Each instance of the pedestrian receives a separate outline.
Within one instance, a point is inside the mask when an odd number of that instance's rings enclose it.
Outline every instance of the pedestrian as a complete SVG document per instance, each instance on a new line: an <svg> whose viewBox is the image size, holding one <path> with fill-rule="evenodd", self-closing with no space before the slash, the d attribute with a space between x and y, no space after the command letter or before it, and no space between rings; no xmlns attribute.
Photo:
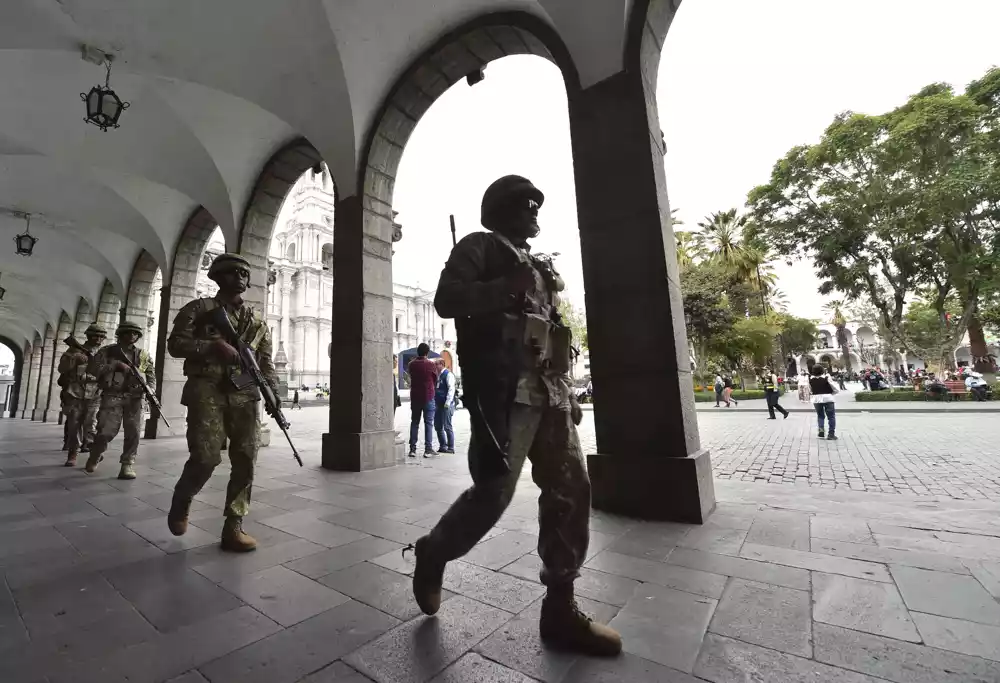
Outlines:
<svg viewBox="0 0 1000 683"><path fill-rule="evenodd" d="M130 366L136 367L142 380L151 392L155 392L155 368L147 352L135 347L142 334L140 326L128 320L117 327L115 334L118 343L102 347L89 361L87 372L96 377L102 390L100 407L97 416L96 434L84 470L89 474L94 472L109 444L124 426L124 440L118 480L135 480L134 464L137 457L141 432L143 427L145 394L139 379L133 375Z"/></svg>
<svg viewBox="0 0 1000 683"><path fill-rule="evenodd" d="M715 396L716 402L715 407L720 407L720 402L723 397L724 387L724 383L721 375L717 373L714 380L714 386Z"/></svg>
<svg viewBox="0 0 1000 683"><path fill-rule="evenodd" d="M828 375L825 374L824 369L820 364L813 367L809 381L812 397L812 402L817 414L819 438L826 438L830 440L837 440L836 433L836 412L834 396L838 391L832 384ZM828 433L824 427L824 417L829 427Z"/></svg>
<svg viewBox="0 0 1000 683"><path fill-rule="evenodd" d="M199 298L189 302L178 313L167 341L167 349L173 358L184 358L184 373L187 378L182 395L182 402L187 408L187 442L190 454L175 488L167 520L170 532L179 537L186 532L192 499L201 491L221 461L221 445L227 440L231 470L223 508L225 520L221 535L221 549L233 552L248 552L256 549L258 542L242 529L242 520L249 512L255 465L259 444L261 394L255 383L243 381L240 352L207 321L208 316L221 307L228 314L234 330L253 352L263 378L277 397L278 380L272 359L272 344L268 328L259 313L244 302L243 297L250 284L250 263L238 254L223 254L214 258L207 276L218 284L218 292L214 298Z"/></svg>
<svg viewBox="0 0 1000 683"><path fill-rule="evenodd" d="M408 364L408 372L411 380L410 389L411 415L409 453L409 457L416 458L419 425L422 418L424 425L424 457L429 458L436 454L433 447L436 403L435 398L438 376L437 365L428 358L429 347L425 342L417 346L417 356Z"/></svg>
<svg viewBox="0 0 1000 683"><path fill-rule="evenodd" d="M844 380L845 373L842 371L835 371L834 375L837 381L839 390L846 390L845 379Z"/></svg>
<svg viewBox="0 0 1000 683"><path fill-rule="evenodd" d="M106 337L106 330L95 323L90 325L84 333L86 340L82 345L83 349L71 347L61 356L58 367L59 378L58 383L62 388L63 403L67 457L65 467L75 466L79 453L88 452L96 434L96 422L101 399L101 390L96 376L89 374L88 369L90 358L99 351Z"/></svg>
<svg viewBox="0 0 1000 683"><path fill-rule="evenodd" d="M723 393L723 397L726 403L726 408L730 407L730 403L738 405L738 401L732 398L733 390L734 389L732 377L730 373L726 373L723 378L724 388Z"/></svg>
<svg viewBox="0 0 1000 683"><path fill-rule="evenodd" d="M798 389L798 397L801 402L810 403L811 392L809 380L809 376L807 372L803 372L797 379Z"/></svg>
<svg viewBox="0 0 1000 683"><path fill-rule="evenodd" d="M771 368L764 368L762 382L764 387L769 415L768 419L775 420L775 410L783 414L783 419L787 419L789 412L779 404L780 395L778 378Z"/></svg>
<svg viewBox="0 0 1000 683"><path fill-rule="evenodd" d="M621 650L621 637L609 627L592 621L576 606L573 585L588 551L591 490L576 429L583 414L570 388L569 374L572 334L557 317L558 294L565 286L549 259L533 256L526 241L538 235L537 213L545 197L529 180L518 176L506 176L491 184L482 200L482 224L488 231L469 234L454 247L438 285L434 304L440 317L456 319L463 383L463 402L469 411L472 433L469 449L469 463L473 484L455 502L430 533L416 541L413 586L416 601L426 615L438 612L446 563L467 554L497 522L512 499L526 457L532 461L532 478L540 488L538 553L543 567L540 578L547 591L541 607L540 636L547 645L591 655L617 655Z"/></svg>
<svg viewBox="0 0 1000 683"><path fill-rule="evenodd" d="M439 453L454 454L454 432L452 426L456 388L455 376L447 367L443 358L435 359L439 374L435 396L435 429L438 437Z"/></svg>
<svg viewBox="0 0 1000 683"><path fill-rule="evenodd" d="M291 409L297 409L301 410L302 408L300 404L300 398L298 389L295 389L293 395L293 399Z"/></svg>

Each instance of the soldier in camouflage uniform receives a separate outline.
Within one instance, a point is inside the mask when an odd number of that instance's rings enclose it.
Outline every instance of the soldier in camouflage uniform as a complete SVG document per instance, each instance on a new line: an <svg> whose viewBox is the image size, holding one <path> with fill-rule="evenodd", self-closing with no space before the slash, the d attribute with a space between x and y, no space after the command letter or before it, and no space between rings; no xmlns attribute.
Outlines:
<svg viewBox="0 0 1000 683"><path fill-rule="evenodd" d="M435 307L443 318L455 318L464 391L463 402L469 409L472 432L468 458L474 485L460 496L431 532L415 543L416 566L413 581L414 595L423 613L434 614L439 609L445 564L466 554L497 522L512 499L525 458L532 460L532 478L542 491L539 500L540 529L538 551L543 563L541 579L548 589L541 612L540 635L548 646L596 655L617 655L621 649L621 637L607 626L592 622L576 605L572 586L586 555L589 539L590 487L576 430L582 414L568 383L571 336L557 314L558 294L564 287L549 258L531 255L527 240L538 235L537 212L545 197L526 178L506 175L488 187L482 202L482 225L490 231L466 235L452 251L437 288Z"/></svg>
<svg viewBox="0 0 1000 683"><path fill-rule="evenodd" d="M96 376L87 373L90 356L76 348L69 348L60 358L58 367L59 379L63 401L62 409L66 420L65 426L67 458L65 466L70 467L75 466L79 453L88 451L96 432L96 418L101 399L101 392ZM91 324L85 331L86 341L83 345L91 355L97 353L107 335L104 328L96 324Z"/></svg>
<svg viewBox="0 0 1000 683"><path fill-rule="evenodd" d="M131 322L123 322L116 330L117 343L103 347L93 356L87 371L97 378L102 390L101 402L97 417L97 431L84 469L91 474L103 459L103 454L120 429L124 426L124 442L118 478L124 480L135 479L134 467L144 421L144 392L128 366L121 358L122 354L136 367L151 391L155 391L155 368L147 352L135 346L143 334L140 326Z"/></svg>
<svg viewBox="0 0 1000 683"><path fill-rule="evenodd" d="M174 535L183 535L187 529L190 504L221 461L221 449L227 438L231 472L224 509L225 521L221 541L223 550L244 552L256 549L256 541L242 530L242 519L249 511L255 462L259 445L260 418L259 411L260 393L255 384L246 384L237 349L225 340L210 322L209 316L220 307L224 307L236 332L255 352L262 375L276 393L278 383L272 359L271 339L265 321L241 299L249 285L250 265L242 256L223 253L210 266L208 276L220 286L216 297L196 299L183 307L176 316L166 346L172 356L184 359L184 374L188 378L182 394L182 404L187 406L187 439L190 455L175 489L167 524Z"/></svg>

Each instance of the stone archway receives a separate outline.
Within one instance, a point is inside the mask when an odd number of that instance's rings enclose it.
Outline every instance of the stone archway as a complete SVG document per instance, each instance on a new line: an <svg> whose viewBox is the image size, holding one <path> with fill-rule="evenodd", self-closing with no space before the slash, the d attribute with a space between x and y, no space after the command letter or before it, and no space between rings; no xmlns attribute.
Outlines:
<svg viewBox="0 0 1000 683"><path fill-rule="evenodd" d="M73 332L73 321L65 311L61 314L59 323L50 346L50 355L45 364L42 375L42 383L47 385L44 394L44 398L40 395L38 401L40 405L40 418L42 422L57 421L61 411L60 387L58 383L59 376L57 370L59 360L68 347L63 340Z"/></svg>
<svg viewBox="0 0 1000 683"><path fill-rule="evenodd" d="M149 333L150 325L148 320L150 307L151 297L160 293L152 291L152 286L160 267L154 258L147 251L143 250L138 257L135 263L129 280L124 307L124 320L138 325L143 332L144 340L140 341L139 345L144 348L148 348L148 342L145 338Z"/></svg>
<svg viewBox="0 0 1000 683"><path fill-rule="evenodd" d="M438 97L469 74L476 74L491 62L506 56L532 54L549 60L561 67L568 90L578 89L579 79L568 51L547 24L530 15L514 12L483 16L442 37L411 65L392 87L368 133L355 195L337 202L333 252L334 289L332 343L332 356L350 360L338 366L338 375L332 378L330 432L323 435L323 467L354 471L394 465L392 326L392 243L400 238L392 208L394 184L403 150L418 122ZM338 395L350 398L337 404Z"/></svg>
<svg viewBox="0 0 1000 683"><path fill-rule="evenodd" d="M106 280L102 291L100 300L98 304L97 322L106 329L109 339L114 339L115 330L121 321L122 315L120 297L115 291L114 287L110 281Z"/></svg>
<svg viewBox="0 0 1000 683"><path fill-rule="evenodd" d="M163 422L152 415L145 426L145 438L184 434L186 430L185 421L186 411L180 402L185 379L183 373L183 359L173 358L166 350L166 342L174 319L181 308L197 296L196 286L204 252L217 226L215 219L205 208L199 207L189 218L182 231L175 249L169 280L165 276L160 293L159 319L156 325L157 334L156 353L154 360L157 382L156 393L163 409L163 414L171 425L169 430Z"/></svg>
<svg viewBox="0 0 1000 683"><path fill-rule="evenodd" d="M16 343L11 339L5 336L0 335L0 343L9 348L14 357L14 362L12 370L14 381L9 394L9 400L5 400L2 411L0 411L0 418L9 417L14 417L18 407L19 403L22 399L21 392L23 384L22 379L22 375L24 368L24 362L27 349L27 343L23 346Z"/></svg>

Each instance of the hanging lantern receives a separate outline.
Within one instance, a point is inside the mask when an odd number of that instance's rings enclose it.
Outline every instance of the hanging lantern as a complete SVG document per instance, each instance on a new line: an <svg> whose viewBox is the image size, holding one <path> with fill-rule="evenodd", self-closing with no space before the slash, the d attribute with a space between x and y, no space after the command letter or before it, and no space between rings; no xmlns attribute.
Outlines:
<svg viewBox="0 0 1000 683"><path fill-rule="evenodd" d="M15 236L14 239L16 246L16 254L28 257L32 255L33 249L38 239L30 235L30 214L25 214L26 226L26 232Z"/></svg>
<svg viewBox="0 0 1000 683"><path fill-rule="evenodd" d="M86 104L87 114L85 120L99 127L102 131L106 132L108 128L120 128L118 121L122 112L130 106L130 102L124 102L110 87L111 58L106 56L105 63L107 72L105 85L103 87L99 85L95 86L87 93L80 93L80 97Z"/></svg>

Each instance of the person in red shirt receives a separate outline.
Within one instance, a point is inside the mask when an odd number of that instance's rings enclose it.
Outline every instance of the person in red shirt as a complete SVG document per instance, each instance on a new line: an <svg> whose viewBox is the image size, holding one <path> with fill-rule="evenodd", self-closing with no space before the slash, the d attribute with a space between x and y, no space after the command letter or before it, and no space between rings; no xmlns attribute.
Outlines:
<svg viewBox="0 0 1000 683"><path fill-rule="evenodd" d="M411 415L409 457L416 457L419 423L422 416L425 428L424 449L424 457L430 457L436 454L433 448L434 439L435 393L439 372L436 363L428 358L429 346L425 343L420 343L417 348L418 356L409 363Z"/></svg>

